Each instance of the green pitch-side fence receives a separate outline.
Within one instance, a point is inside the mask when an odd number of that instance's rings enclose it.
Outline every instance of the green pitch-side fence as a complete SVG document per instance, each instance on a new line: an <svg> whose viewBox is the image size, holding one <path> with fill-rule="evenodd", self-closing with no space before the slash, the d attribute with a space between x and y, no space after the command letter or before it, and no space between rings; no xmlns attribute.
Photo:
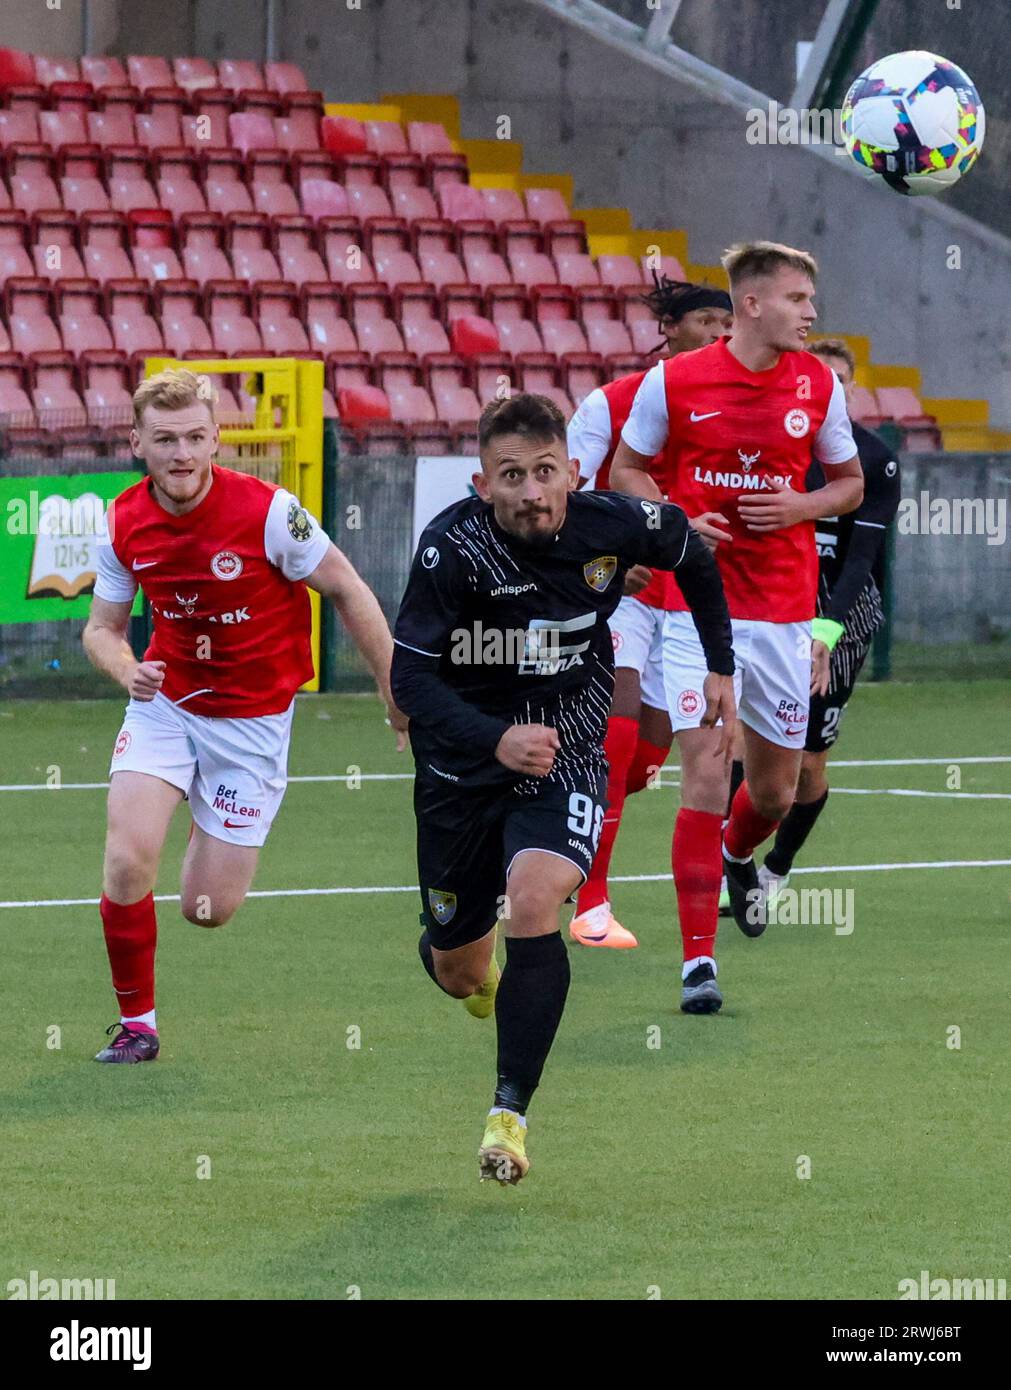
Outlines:
<svg viewBox="0 0 1011 1390"><path fill-rule="evenodd" d="M1011 455L906 455L902 460L902 512L887 541L892 558L888 602L889 619L865 673L867 678L888 679L1011 677L1011 538L1008 529L1011 506ZM338 453L335 432L326 433L324 525L375 591L391 623L395 615L411 561L415 462L409 457L365 457ZM82 616L53 621L0 623L0 696L94 697L112 693L108 682L91 670L80 647ZM331 611L324 618L322 686L324 690L355 691L371 687L367 672ZM122 460L0 459L0 495L5 478L68 477L129 468ZM0 508L0 586L24 588L24 578L11 574L9 516ZM143 644L148 620L142 615L133 621L135 644Z"/></svg>

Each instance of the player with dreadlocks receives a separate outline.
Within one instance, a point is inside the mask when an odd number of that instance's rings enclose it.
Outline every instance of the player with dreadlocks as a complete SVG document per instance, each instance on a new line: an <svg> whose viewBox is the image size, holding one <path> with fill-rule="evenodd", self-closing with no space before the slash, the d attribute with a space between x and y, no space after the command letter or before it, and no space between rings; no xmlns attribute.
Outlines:
<svg viewBox="0 0 1011 1390"><path fill-rule="evenodd" d="M662 631L665 611L672 606L677 583L668 572L635 567L627 577L624 596L610 620L617 679L604 742L609 766L607 813L591 873L579 894L570 930L571 939L583 945L628 948L638 945L635 936L617 922L610 911L608 870L626 796L644 788L666 760L673 739L662 680ZM656 356L666 358L707 346L731 331L732 309L729 294L713 286L673 281L653 271L654 288L641 297L656 317L662 338ZM568 453L580 466L580 487L593 478L596 489L607 489L611 458L646 370L640 371L593 390L583 401L568 424Z"/></svg>

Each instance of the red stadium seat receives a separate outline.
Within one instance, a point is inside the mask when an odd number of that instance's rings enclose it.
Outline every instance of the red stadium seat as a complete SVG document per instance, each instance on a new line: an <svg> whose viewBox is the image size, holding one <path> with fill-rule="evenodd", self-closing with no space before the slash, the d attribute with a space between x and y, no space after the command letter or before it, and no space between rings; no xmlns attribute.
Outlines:
<svg viewBox="0 0 1011 1390"><path fill-rule="evenodd" d="M125 212L138 208L158 208L157 195L149 179L149 153L141 147L115 146L105 151L106 175L110 205L113 209Z"/></svg>
<svg viewBox="0 0 1011 1390"><path fill-rule="evenodd" d="M437 123L417 121L410 121L406 129L408 149L424 156L435 154L454 154L452 143L444 127Z"/></svg>
<svg viewBox="0 0 1011 1390"><path fill-rule="evenodd" d="M515 377L511 359L507 354L492 352L477 353L470 359L472 375L472 385L482 405L486 404L492 400L512 395L515 389Z"/></svg>
<svg viewBox="0 0 1011 1390"><path fill-rule="evenodd" d="M440 316L448 330L456 318L466 315L477 317L484 317L484 295L478 286L466 283L446 284L438 291L440 306Z"/></svg>
<svg viewBox="0 0 1011 1390"><path fill-rule="evenodd" d="M165 142L172 145L183 144L199 153L226 149L230 146L226 115L206 109L201 115L184 115L180 117L173 112L166 111L158 114L158 121L176 121L175 137ZM141 122L146 118L137 116L138 137L145 143L149 142L149 133L141 130ZM150 137L154 136L156 127L152 123ZM154 123L155 113L151 113L150 120ZM151 143L158 144L156 139L151 138Z"/></svg>
<svg viewBox="0 0 1011 1390"><path fill-rule="evenodd" d="M241 112L260 115L271 121L272 127L274 119L283 115L285 106L284 98L278 94L264 90L247 90L238 94L237 100Z"/></svg>
<svg viewBox="0 0 1011 1390"><path fill-rule="evenodd" d="M260 212L271 216L284 215L299 215L300 209L295 192L288 179L288 155L282 150L260 150L251 153L247 161L247 171L255 208Z"/></svg>
<svg viewBox="0 0 1011 1390"><path fill-rule="evenodd" d="M142 92L146 92L153 88L175 88L176 84L170 64L165 58L140 55L132 55L127 58L128 81Z"/></svg>
<svg viewBox="0 0 1011 1390"><path fill-rule="evenodd" d="M348 209L351 215L358 217L362 222L375 217L393 217L393 212L385 191L377 185L362 185L347 188Z"/></svg>
<svg viewBox="0 0 1011 1390"><path fill-rule="evenodd" d="M102 147L95 145L76 146L66 145L61 148L57 162L61 195L65 207L80 213L88 211L105 210L109 207L109 198L101 176L103 164Z"/></svg>
<svg viewBox="0 0 1011 1390"><path fill-rule="evenodd" d="M438 321L432 318L423 318L400 323L406 349L420 358L433 353L441 353L450 351L451 345L444 328Z"/></svg>
<svg viewBox="0 0 1011 1390"><path fill-rule="evenodd" d="M164 347L160 328L151 313L153 295L147 282L135 278L124 280L113 280L106 285L107 317L112 329L114 346L129 355Z"/></svg>
<svg viewBox="0 0 1011 1390"><path fill-rule="evenodd" d="M543 253L519 252L509 257L509 264L515 283L527 286L554 284L558 282L558 274L552 261Z"/></svg>
<svg viewBox="0 0 1011 1390"><path fill-rule="evenodd" d="M129 145L135 142L134 116L129 106L117 104L100 111L88 112L86 140L104 147L111 145Z"/></svg>
<svg viewBox="0 0 1011 1390"><path fill-rule="evenodd" d="M384 391L374 386L363 385L342 387L337 390L337 401L341 419L344 423L353 425L376 419L391 419L390 403Z"/></svg>
<svg viewBox="0 0 1011 1390"><path fill-rule="evenodd" d="M349 205L347 193L341 184L333 180L310 177L302 179L300 189L302 212L317 221L325 217L344 216L349 213Z"/></svg>
<svg viewBox="0 0 1011 1390"><path fill-rule="evenodd" d="M426 187L426 173L425 162L422 157L411 152L389 153L381 156L382 174L382 181L391 198L395 189L406 187L421 188Z"/></svg>
<svg viewBox="0 0 1011 1390"><path fill-rule="evenodd" d="M29 252L29 219L27 214L16 210L2 210L0 214L0 285L12 276L31 277L36 274Z"/></svg>
<svg viewBox="0 0 1011 1390"><path fill-rule="evenodd" d="M853 386L849 404L851 417L869 428L874 428L885 420L886 416L872 389L859 386Z"/></svg>
<svg viewBox="0 0 1011 1390"><path fill-rule="evenodd" d="M391 318L381 318L355 322L355 330L360 350L373 355L381 352L396 351L403 351L405 345L399 329Z"/></svg>
<svg viewBox="0 0 1011 1390"><path fill-rule="evenodd" d="M264 66L264 75L267 89L285 95L309 90L305 75L297 65L286 62L267 62Z"/></svg>
<svg viewBox="0 0 1011 1390"><path fill-rule="evenodd" d="M292 153L303 150L316 150L320 149L319 122L314 112L303 110L296 110L285 116L274 118L275 145L280 149Z"/></svg>
<svg viewBox="0 0 1011 1390"><path fill-rule="evenodd" d="M455 432L453 427L437 420L427 422L415 422L407 425L407 446L412 453L419 457L440 457L455 454Z"/></svg>
<svg viewBox="0 0 1011 1390"><path fill-rule="evenodd" d="M905 447L911 450L933 451L942 448L942 437L935 417L925 413L921 403L910 387L877 387L876 392L877 400L884 415L897 423L903 432Z"/></svg>
<svg viewBox="0 0 1011 1390"><path fill-rule="evenodd" d="M395 215L411 222L422 219L438 219L438 208L429 189L413 185L405 184L391 187L389 194Z"/></svg>
<svg viewBox="0 0 1011 1390"><path fill-rule="evenodd" d="M433 285L423 282L405 283L395 288L393 294L394 316L401 324L414 323L426 320L440 322L441 311L439 294Z"/></svg>
<svg viewBox="0 0 1011 1390"><path fill-rule="evenodd" d="M441 354L429 361L428 372L429 388L440 420L451 423L476 421L480 413L481 407L476 394L468 383L469 378L466 364L463 359L451 354Z"/></svg>
<svg viewBox="0 0 1011 1390"><path fill-rule="evenodd" d="M224 254L224 225L222 217L216 213L201 214L186 214L181 218L180 229L183 267L186 276L203 284L212 279L230 279L232 274L231 267Z"/></svg>
<svg viewBox="0 0 1011 1390"><path fill-rule="evenodd" d="M381 255L394 252L409 251L411 242L408 224L402 219L394 217L377 217L363 223L364 239L365 248L374 262Z"/></svg>
<svg viewBox="0 0 1011 1390"><path fill-rule="evenodd" d="M604 363L598 354L586 353L572 353L565 356L562 365L562 383L567 394L577 406L593 390L603 385L608 379Z"/></svg>
<svg viewBox="0 0 1011 1390"><path fill-rule="evenodd" d="M196 280L182 278L160 281L156 286L156 300L158 307L158 315L167 349L178 358L195 349L209 354L213 350L210 332L201 315L201 286Z"/></svg>
<svg viewBox="0 0 1011 1390"><path fill-rule="evenodd" d="M228 115L228 125L232 146L247 156L251 150L276 149L276 136L272 118L266 115L244 111Z"/></svg>
<svg viewBox="0 0 1011 1390"><path fill-rule="evenodd" d="M577 287L574 292L577 308L577 315L585 327L592 320L619 320L621 304L617 291L610 287L589 285Z"/></svg>
<svg viewBox="0 0 1011 1390"><path fill-rule="evenodd" d="M455 254L457 250L457 240L456 231L453 224L444 219L423 217L416 219L410 223L411 250L420 264L422 254L428 251L437 251Z"/></svg>
<svg viewBox="0 0 1011 1390"><path fill-rule="evenodd" d="M362 122L352 118L341 116L325 116L320 123L320 140L323 147L332 154L337 156L349 154L364 153L368 151L368 142L366 130Z"/></svg>
<svg viewBox="0 0 1011 1390"><path fill-rule="evenodd" d="M34 60L35 82L49 88L55 83L78 82L81 76L76 58L36 56Z"/></svg>
<svg viewBox="0 0 1011 1390"><path fill-rule="evenodd" d="M573 286L597 286L600 282L596 267L591 257L586 254L560 253L555 256L555 261L559 282Z"/></svg>
<svg viewBox="0 0 1011 1390"><path fill-rule="evenodd" d="M178 147L184 142L178 113L170 107L163 107L156 111L135 114L134 123L136 142L143 147L153 151ZM183 119L191 122L195 121L195 117L187 117Z"/></svg>
<svg viewBox="0 0 1011 1390"><path fill-rule="evenodd" d="M512 281L512 274L506 263L498 253L484 250L464 248L464 261L466 268L466 278L485 289L490 286L509 285Z"/></svg>
<svg viewBox="0 0 1011 1390"><path fill-rule="evenodd" d="M301 298L301 319L306 328L311 348L327 356L333 353L358 353L358 343L351 328L343 314L343 301L340 289L328 283L310 283L302 285Z"/></svg>
<svg viewBox="0 0 1011 1390"><path fill-rule="evenodd" d="M391 418L402 423L411 423L434 422L436 418L435 406L427 391L421 385L398 385L391 388L386 388L391 410Z"/></svg>
<svg viewBox="0 0 1011 1390"><path fill-rule="evenodd" d="M156 282L171 279L177 280L183 278L183 271L175 251L170 247L148 247L136 246L131 253L136 277Z"/></svg>
<svg viewBox="0 0 1011 1390"><path fill-rule="evenodd" d="M451 351L466 358L479 354L499 354L501 350L500 336L496 325L489 320L478 315L463 314L453 318L451 325Z"/></svg>
<svg viewBox="0 0 1011 1390"><path fill-rule="evenodd" d="M47 276L52 280L84 277L85 271L77 246L77 218L75 212L54 210L37 213L32 219L32 254L35 265L35 273L40 276Z"/></svg>
<svg viewBox="0 0 1011 1390"><path fill-rule="evenodd" d="M120 58L95 55L83 55L80 60L81 78L92 85L95 90L112 87L125 87L128 83L127 75Z"/></svg>
<svg viewBox="0 0 1011 1390"><path fill-rule="evenodd" d="M567 286L542 285L535 288L529 293L532 309L532 317L539 327L550 320L565 320L576 321L576 303L573 291Z"/></svg>
<svg viewBox="0 0 1011 1390"><path fill-rule="evenodd" d="M408 153L408 147L403 128L399 122L371 120L363 122L367 147L371 152L381 155L403 154Z"/></svg>
<svg viewBox="0 0 1011 1390"><path fill-rule="evenodd" d="M23 354L5 351L0 354L0 415L8 426L17 427L33 426L35 422L34 408L26 390L28 382L27 367Z"/></svg>
<svg viewBox="0 0 1011 1390"><path fill-rule="evenodd" d="M308 281L321 281L327 279L327 270L316 248L315 226L310 218L299 215L280 215L272 218L273 240L273 250L280 266L283 278L300 286Z"/></svg>
<svg viewBox="0 0 1011 1390"><path fill-rule="evenodd" d="M76 388L76 368L73 354L65 351L52 351L33 354L30 364L31 395L38 423L42 428L57 429L84 427L87 423L87 414L84 403Z"/></svg>
<svg viewBox="0 0 1011 1390"><path fill-rule="evenodd" d="M202 88L215 87L218 83L217 74L213 64L209 60L199 57L175 57L172 64L175 84L189 92Z"/></svg>
<svg viewBox="0 0 1011 1390"><path fill-rule="evenodd" d="M294 284L279 281L259 283L255 290L256 317L264 347L282 356L310 351L310 343L304 327L297 317L298 291Z"/></svg>
<svg viewBox="0 0 1011 1390"><path fill-rule="evenodd" d="M231 356L259 353L263 347L261 336L250 314L251 292L243 281L242 280L210 281L205 286L206 317L210 327L215 351Z"/></svg>
<svg viewBox="0 0 1011 1390"><path fill-rule="evenodd" d="M619 305L618 316L628 325L640 320L648 320L654 323L656 322L654 313L644 301L643 297L647 292L645 286L630 284L613 288Z"/></svg>
<svg viewBox="0 0 1011 1390"><path fill-rule="evenodd" d="M485 295L488 317L497 324L518 319L532 319L532 312L529 294L523 286L510 284L490 285Z"/></svg>
<svg viewBox="0 0 1011 1390"><path fill-rule="evenodd" d="M231 258L235 278L253 283L260 280L281 281L280 269L270 248L272 235L269 219L260 213L231 215L227 220L226 242Z"/></svg>
<svg viewBox="0 0 1011 1390"><path fill-rule="evenodd" d="M34 110L27 108L15 108L13 109L0 109L0 148L6 148L13 144L20 143L39 144L40 140L38 116Z"/></svg>
<svg viewBox="0 0 1011 1390"><path fill-rule="evenodd" d="M342 284L373 283L377 278L369 258L361 246L361 235L356 223L350 220L344 225L346 219L333 219L334 225L328 225L329 219L321 225L322 249L331 280Z"/></svg>
<svg viewBox="0 0 1011 1390"><path fill-rule="evenodd" d="M521 197L515 190L504 188L486 188L481 191L484 208L482 216L493 219L496 223L526 219L526 214Z"/></svg>
<svg viewBox="0 0 1011 1390"><path fill-rule="evenodd" d="M263 75L257 63L245 60L226 60L218 62L218 73L220 85L230 91L237 92L248 90L259 90L264 88Z"/></svg>
<svg viewBox="0 0 1011 1390"><path fill-rule="evenodd" d="M585 324L589 350L600 354L605 357L620 353L629 353L634 350L628 331L625 325L616 320L593 319Z"/></svg>
<svg viewBox="0 0 1011 1390"><path fill-rule="evenodd" d="M541 322L539 326L545 350L559 357L568 353L586 353L588 349L585 334L578 323L570 319L551 319Z"/></svg>
<svg viewBox="0 0 1011 1390"><path fill-rule="evenodd" d="M13 207L30 213L42 210L62 207L61 199L53 179L54 159L47 147L41 144L16 144L8 149L8 180Z"/></svg>
<svg viewBox="0 0 1011 1390"><path fill-rule="evenodd" d="M327 369L333 390L339 398L340 390L374 385L371 357L367 354L355 350L335 352L327 356Z"/></svg>
<svg viewBox="0 0 1011 1390"><path fill-rule="evenodd" d="M488 221L488 216L484 199L480 190L464 183L447 183L439 188L436 195L442 217L454 222L469 221Z"/></svg>
<svg viewBox="0 0 1011 1390"><path fill-rule="evenodd" d="M570 221L570 211L559 191L549 187L540 188L528 188L525 192L527 216L543 224L555 221Z"/></svg>
<svg viewBox="0 0 1011 1390"><path fill-rule="evenodd" d="M103 296L101 283L93 279L84 278L76 280L63 280L57 288L56 297L59 327L64 348L69 352L79 355L88 350L111 349L113 345L111 333L103 315Z"/></svg>
<svg viewBox="0 0 1011 1390"><path fill-rule="evenodd" d="M641 258L642 277L647 287L652 288L654 281L652 272L654 268L660 274L674 281L687 281L688 277L683 267L678 259L671 255L662 255L658 259L645 256Z"/></svg>
<svg viewBox="0 0 1011 1390"><path fill-rule="evenodd" d="M376 279L385 283L392 289L401 284L410 283L421 283L422 277L416 262L407 251L385 251L378 254L374 261Z"/></svg>
<svg viewBox="0 0 1011 1390"><path fill-rule="evenodd" d="M0 91L6 88L27 85L35 82L35 67L31 53L10 48L0 47Z"/></svg>
<svg viewBox="0 0 1011 1390"><path fill-rule="evenodd" d="M588 243L585 222L574 219L546 223L543 229L546 253L555 258L563 254L585 255L588 251Z"/></svg>
<svg viewBox="0 0 1011 1390"><path fill-rule="evenodd" d="M206 211L206 202L199 181L199 162L196 154L184 147L174 147L154 153L153 162L156 178L156 185L160 204L163 209L169 210L176 219L186 213Z"/></svg>
<svg viewBox="0 0 1011 1390"><path fill-rule="evenodd" d="M659 352L665 343L656 320L651 317L641 319L635 319L627 326L631 336L632 350L642 356L653 355ZM613 349L618 352L623 349Z"/></svg>
<svg viewBox="0 0 1011 1390"><path fill-rule="evenodd" d="M539 224L531 219L509 220L501 224L499 228L498 247L504 255L511 256L516 253L538 253L544 251L544 237Z"/></svg>
<svg viewBox="0 0 1011 1390"><path fill-rule="evenodd" d="M249 191L243 179L244 163L242 155L237 150L213 150L206 153L204 169L204 189L208 210L228 214L254 211Z"/></svg>
<svg viewBox="0 0 1011 1390"><path fill-rule="evenodd" d="M419 262L423 279L439 288L452 284L466 283L470 278L457 255L447 251L431 250L422 250L419 254Z"/></svg>
<svg viewBox="0 0 1011 1390"><path fill-rule="evenodd" d="M499 335L501 349L515 357L518 354L543 351L543 344L536 327L530 320L520 319L507 319L496 324Z"/></svg>
<svg viewBox="0 0 1011 1390"><path fill-rule="evenodd" d="M57 112L73 113L86 123L88 115L96 109L96 99L90 83L77 81L53 83L49 89L50 110Z"/></svg>
<svg viewBox="0 0 1011 1390"><path fill-rule="evenodd" d="M130 278L133 274L133 267L126 253L127 237L127 223L122 213L97 211L83 214L81 221L84 262L87 275L102 282L112 279Z"/></svg>
<svg viewBox="0 0 1011 1390"><path fill-rule="evenodd" d="M58 328L52 316L52 294L48 281L37 277L14 277L7 280L3 291L11 345L14 351L27 355L37 352L62 350L63 346Z"/></svg>
<svg viewBox="0 0 1011 1390"><path fill-rule="evenodd" d="M644 280L640 265L633 257L623 254L601 254L597 259L597 269L601 284L618 287L628 285L642 286L642 293L648 286Z"/></svg>

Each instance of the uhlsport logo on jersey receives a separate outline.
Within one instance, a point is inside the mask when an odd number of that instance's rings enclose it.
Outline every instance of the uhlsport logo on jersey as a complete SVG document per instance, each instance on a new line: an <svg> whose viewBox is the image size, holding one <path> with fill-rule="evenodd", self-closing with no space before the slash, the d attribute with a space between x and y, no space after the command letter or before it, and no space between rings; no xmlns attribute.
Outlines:
<svg viewBox="0 0 1011 1390"><path fill-rule="evenodd" d="M212 573L218 578L224 581L230 581L239 577L243 570L243 563L240 557L233 552L224 550L216 553L211 559L210 566Z"/></svg>
<svg viewBox="0 0 1011 1390"><path fill-rule="evenodd" d="M422 564L425 568L430 570L435 568L438 564L440 559L440 554L437 548L433 546L428 546L422 554Z"/></svg>
<svg viewBox="0 0 1011 1390"><path fill-rule="evenodd" d="M803 438L810 430L810 418L804 410L797 408L793 408L785 415L784 424L788 434L795 438Z"/></svg>
<svg viewBox="0 0 1011 1390"><path fill-rule="evenodd" d="M597 592L603 592L608 586L616 571L618 559L614 556L602 556L584 564L583 569L584 578L590 587Z"/></svg>
<svg viewBox="0 0 1011 1390"><path fill-rule="evenodd" d="M434 917L440 925L445 925L452 920L456 912L457 906L457 896L453 893L429 888L428 894L429 904Z"/></svg>

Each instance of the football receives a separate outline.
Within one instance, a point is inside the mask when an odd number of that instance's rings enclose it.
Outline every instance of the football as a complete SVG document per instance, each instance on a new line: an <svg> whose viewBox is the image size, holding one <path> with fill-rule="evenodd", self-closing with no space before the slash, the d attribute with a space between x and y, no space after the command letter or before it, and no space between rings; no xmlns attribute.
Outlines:
<svg viewBox="0 0 1011 1390"><path fill-rule="evenodd" d="M895 191L909 195L935 195L954 185L977 161L985 136L985 110L973 82L959 66L938 55L919 50L897 53L877 61L854 81L843 102L842 129L847 151L867 177L879 179Z"/></svg>

